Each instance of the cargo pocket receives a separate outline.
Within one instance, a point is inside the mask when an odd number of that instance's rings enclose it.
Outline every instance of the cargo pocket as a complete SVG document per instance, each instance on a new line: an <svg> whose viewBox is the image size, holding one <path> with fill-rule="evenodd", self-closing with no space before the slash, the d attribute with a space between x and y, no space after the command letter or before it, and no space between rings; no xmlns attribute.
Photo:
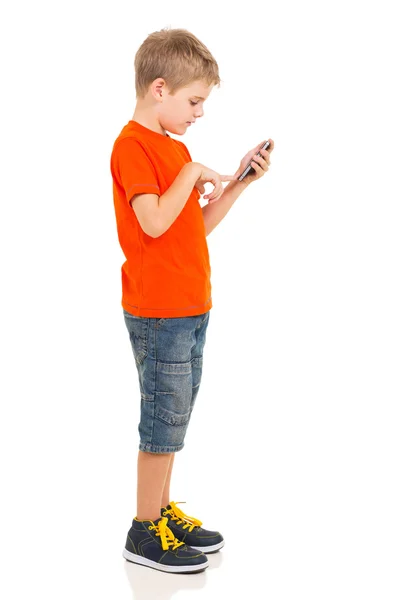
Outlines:
<svg viewBox="0 0 400 600"><path fill-rule="evenodd" d="M183 363L165 363L157 360L156 366L155 417L166 424L181 427L186 425L190 417L192 393L192 370L191 361Z"/></svg>

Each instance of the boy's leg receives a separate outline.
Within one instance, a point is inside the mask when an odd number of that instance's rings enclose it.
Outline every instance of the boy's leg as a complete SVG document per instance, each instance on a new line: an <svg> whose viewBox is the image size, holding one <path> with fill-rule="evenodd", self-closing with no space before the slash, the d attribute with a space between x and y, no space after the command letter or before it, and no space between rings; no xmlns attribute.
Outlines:
<svg viewBox="0 0 400 600"><path fill-rule="evenodd" d="M166 479L162 496L162 501L161 505L162 507L166 507L170 502L170 485L172 470L174 462L175 453L170 454L170 460L169 467Z"/></svg>
<svg viewBox="0 0 400 600"><path fill-rule="evenodd" d="M141 404L141 417L139 428L142 446L147 446L172 448L171 452L162 453L139 450L138 458L137 489L137 520L154 520L159 518L161 507L169 504L170 483L173 464L172 455L182 447L188 422L200 384L202 365L202 355L209 318L209 312L204 314L191 317L157 319L136 317L124 311L125 321L128 329L138 369L141 393L148 401ZM172 413L174 417L174 425L167 420L154 418L156 409L167 415ZM158 392L155 388L156 379L162 391Z"/></svg>
<svg viewBox="0 0 400 600"><path fill-rule="evenodd" d="M173 453L158 454L149 452L144 452L139 450L137 468L137 519L142 520L150 520L154 521L160 517L160 511L165 487L168 479L168 494L169 492L169 482L171 474L171 470L170 463L173 462Z"/></svg>

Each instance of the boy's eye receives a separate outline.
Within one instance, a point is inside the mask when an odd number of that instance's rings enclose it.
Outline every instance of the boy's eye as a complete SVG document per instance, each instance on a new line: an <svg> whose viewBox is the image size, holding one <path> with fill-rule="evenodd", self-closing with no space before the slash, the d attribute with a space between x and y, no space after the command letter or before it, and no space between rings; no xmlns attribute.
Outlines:
<svg viewBox="0 0 400 600"><path fill-rule="evenodd" d="M199 103L197 102L190 101L191 105L196 105Z"/></svg>

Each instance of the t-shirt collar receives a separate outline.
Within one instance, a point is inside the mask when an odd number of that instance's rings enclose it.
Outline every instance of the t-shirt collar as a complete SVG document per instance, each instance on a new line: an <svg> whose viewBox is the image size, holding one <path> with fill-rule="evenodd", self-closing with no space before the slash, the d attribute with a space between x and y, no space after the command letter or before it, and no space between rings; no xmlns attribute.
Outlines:
<svg viewBox="0 0 400 600"><path fill-rule="evenodd" d="M165 139L166 140L172 140L171 136L167 133L164 135L160 133L156 132L141 124L134 120L130 120L129 125L135 130L145 135L152 137L157 140Z"/></svg>

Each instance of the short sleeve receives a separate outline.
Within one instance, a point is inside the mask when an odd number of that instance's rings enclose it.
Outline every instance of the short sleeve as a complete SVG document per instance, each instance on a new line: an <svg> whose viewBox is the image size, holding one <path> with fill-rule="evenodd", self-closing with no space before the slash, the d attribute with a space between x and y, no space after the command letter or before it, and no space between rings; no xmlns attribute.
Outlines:
<svg viewBox="0 0 400 600"><path fill-rule="evenodd" d="M124 190L128 203L135 194L144 193L161 194L155 169L145 150L137 140L133 138L125 138L116 145L113 152L113 165L120 184Z"/></svg>

